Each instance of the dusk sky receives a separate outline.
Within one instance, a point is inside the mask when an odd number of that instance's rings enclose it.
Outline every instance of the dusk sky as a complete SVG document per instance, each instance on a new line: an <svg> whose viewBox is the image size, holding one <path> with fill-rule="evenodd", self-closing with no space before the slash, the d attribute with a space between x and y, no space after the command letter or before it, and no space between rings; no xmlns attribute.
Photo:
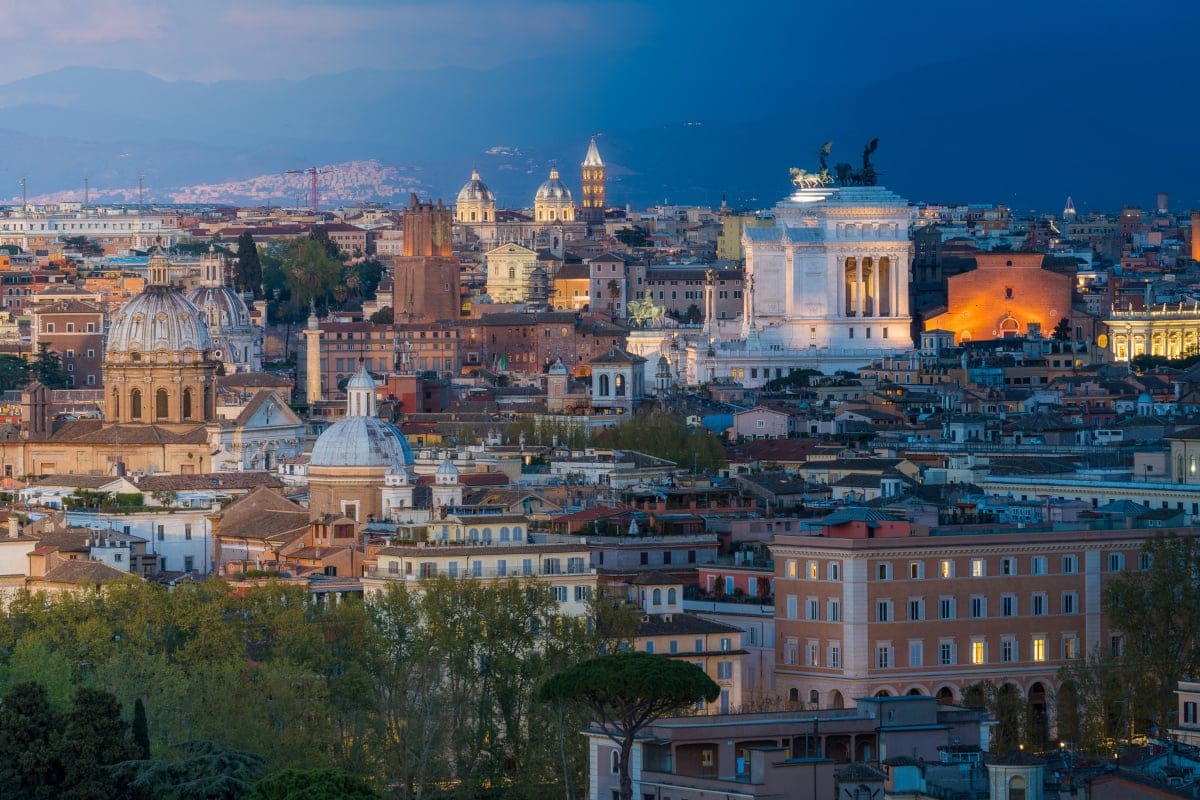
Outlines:
<svg viewBox="0 0 1200 800"><path fill-rule="evenodd" d="M726 176L696 189L693 202L729 190L744 198L777 196L773 178L801 156L807 159L824 138L836 139L835 160L854 159L867 138L881 136L885 180L915 200L1006 203L1051 209L1072 193L1081 209L1129 201L1146 203L1154 191L1170 191L1187 204L1200 205L1200 178L1188 131L1196 126L1193 38L1200 27L1200 2L1009 2L1003 3L866 1L737 3L562 0L209 0L203 3L154 0L46 0L0 7L0 84L6 84L0 127L43 136L58 135L63 126L37 122L27 106L57 106L68 112L79 103L54 83L23 85L20 80L70 66L137 70L167 81L279 83L366 69L396 74L440 70L433 83L454 84L440 108L433 88L419 107L443 153L405 143L395 146L414 159L473 162L489 144L582 148L588 132L613 132L612 147L634 174L651 175L669 149L653 154L645 138L663 127L698 120L742 126L691 159L729 152L726 168L745 172L745 186ZM180 111L117 89L105 112L141 115L128 138L148 129L156 114L179 121ZM371 119L345 119L346 157L372 157ZM463 132L463 103L478 105L488 122L474 121L478 142L438 131ZM94 118L83 112L71 137L99 136ZM199 146L227 145L193 125L184 134ZM372 102L368 75L358 72L356 109ZM402 118L379 119L376 127L403 125L404 99L388 108ZM681 180L663 169L662 194ZM294 121L278 120L284 136L301 131ZM211 91L215 110L234 107Z"/></svg>

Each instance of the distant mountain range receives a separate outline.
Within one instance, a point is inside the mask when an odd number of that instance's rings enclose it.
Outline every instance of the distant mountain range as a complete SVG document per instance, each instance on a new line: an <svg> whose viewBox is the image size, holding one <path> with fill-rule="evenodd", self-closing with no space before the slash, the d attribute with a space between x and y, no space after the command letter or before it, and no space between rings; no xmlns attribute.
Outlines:
<svg viewBox="0 0 1200 800"><path fill-rule="evenodd" d="M309 191L306 176L284 174L290 169L344 165L323 179L321 195L337 205L373 200L404 202L409 190L451 201L476 166L504 208L527 206L553 163L576 193L588 135L600 131L599 148L610 168L609 203L642 206L662 202L718 204L725 194L733 207L766 208L789 191L788 167L814 168L820 143L834 140L833 161L859 162L863 143L877 135L882 143L874 159L885 184L911 199L935 202L1004 202L1018 210L1057 210L1069 193L1081 211L1152 203L1154 191L1170 191L1174 208L1200 207L1200 160L1194 157L1191 65L1185 52L1161 53L1153 79L1117 60L1089 61L1085 50L1051 49L1010 55L996 81L995 54L848 87L810 69L781 74L723 71L665 88L623 61L582 61L569 70L537 60L491 70L357 71L297 80L194 82L164 81L140 72L72 67L0 85L0 198L20 200L23 175L31 198L81 198L86 175L94 202L136 199L139 175L148 201L294 204Z"/></svg>

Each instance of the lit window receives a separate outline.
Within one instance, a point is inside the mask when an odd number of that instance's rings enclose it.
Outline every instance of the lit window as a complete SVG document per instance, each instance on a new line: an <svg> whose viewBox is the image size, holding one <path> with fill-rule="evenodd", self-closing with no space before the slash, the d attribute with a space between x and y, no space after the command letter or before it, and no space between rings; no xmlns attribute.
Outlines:
<svg viewBox="0 0 1200 800"><path fill-rule="evenodd" d="M1035 636L1032 641L1032 660L1036 662L1043 662L1047 660L1047 639L1043 636Z"/></svg>
<svg viewBox="0 0 1200 800"><path fill-rule="evenodd" d="M919 579L923 578L923 562L917 561L913 561L908 564L909 576L910 579Z"/></svg>
<svg viewBox="0 0 1200 800"><path fill-rule="evenodd" d="M940 577L945 578L954 578L954 561L949 559L944 559L939 562L939 566L938 568Z"/></svg>
<svg viewBox="0 0 1200 800"><path fill-rule="evenodd" d="M796 559L788 559L786 562L786 576L790 578L794 578L798 577L798 563Z"/></svg>
<svg viewBox="0 0 1200 800"><path fill-rule="evenodd" d="M985 642L981 640L975 640L971 642L971 663L977 665L986 663L986 649Z"/></svg>
<svg viewBox="0 0 1200 800"><path fill-rule="evenodd" d="M818 580L819 576L819 569L818 562L814 561L809 561L807 565L808 577L811 580Z"/></svg>
<svg viewBox="0 0 1200 800"><path fill-rule="evenodd" d="M970 560L970 573L971 577L984 577L986 574L986 563L984 559L980 558L975 558Z"/></svg>

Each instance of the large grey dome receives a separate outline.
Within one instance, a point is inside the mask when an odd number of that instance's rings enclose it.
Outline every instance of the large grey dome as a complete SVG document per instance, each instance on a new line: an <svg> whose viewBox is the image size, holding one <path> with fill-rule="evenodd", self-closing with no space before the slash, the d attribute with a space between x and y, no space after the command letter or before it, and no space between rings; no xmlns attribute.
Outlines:
<svg viewBox="0 0 1200 800"><path fill-rule="evenodd" d="M167 351L179 354L198 355L213 348L209 329L200 310L174 286L152 284L126 303L113 318L106 346L106 355L110 357L139 352Z"/></svg>
<svg viewBox="0 0 1200 800"><path fill-rule="evenodd" d="M483 202L490 203L495 202L495 196L481 179L478 171L473 171L471 178L461 189L457 196L457 203Z"/></svg>
<svg viewBox="0 0 1200 800"><path fill-rule="evenodd" d="M540 186L535 196L535 201L564 202L568 203L572 201L571 191L561 181L557 169L551 169L549 179Z"/></svg>
<svg viewBox="0 0 1200 800"><path fill-rule="evenodd" d="M227 332L235 332L239 333L251 331L251 321L249 309L235 290L226 286L201 286L192 290L187 296L189 301L203 312L212 333Z"/></svg>
<svg viewBox="0 0 1200 800"><path fill-rule="evenodd" d="M377 417L361 416L351 416L343 419L330 427L319 436L310 455L310 467L405 467L413 464L413 455L406 438L394 425Z"/></svg>

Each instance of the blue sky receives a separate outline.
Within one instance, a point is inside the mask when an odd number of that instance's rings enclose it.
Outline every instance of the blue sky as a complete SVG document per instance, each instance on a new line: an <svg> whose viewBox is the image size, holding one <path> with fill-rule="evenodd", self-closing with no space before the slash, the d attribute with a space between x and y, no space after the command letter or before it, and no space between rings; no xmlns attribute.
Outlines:
<svg viewBox="0 0 1200 800"><path fill-rule="evenodd" d="M302 77L357 68L410 69L449 67L485 69L532 57L561 56L565 59L615 56L652 49L659 57L642 61L647 70L697 75L730 72L767 76L773 71L805 71L822 62L825 81L859 80L988 49L1030 49L1087 43L1102 53L1138 61L1156 45L1193 31L1200 15L1194 2L1029 2L993 3L883 0L763 1L752 3L663 0L291 0L41 0L35 3L4 3L0 11L0 72L10 80L65 66L103 66L144 70L161 78L212 81L220 79Z"/></svg>

